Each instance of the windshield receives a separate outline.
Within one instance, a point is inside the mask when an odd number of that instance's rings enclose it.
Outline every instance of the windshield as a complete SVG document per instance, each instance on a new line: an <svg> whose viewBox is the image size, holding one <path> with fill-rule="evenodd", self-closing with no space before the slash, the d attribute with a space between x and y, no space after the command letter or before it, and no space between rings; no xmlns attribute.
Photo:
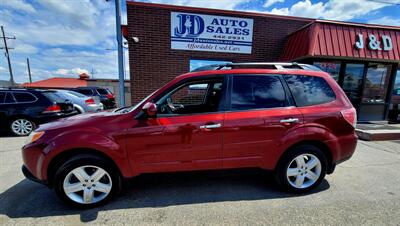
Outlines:
<svg viewBox="0 0 400 226"><path fill-rule="evenodd" d="M139 106L144 103L144 101L148 99L151 96L159 90L157 90L151 93L151 94L144 98L140 102L133 106L130 106L116 109L114 112L122 113L126 113L130 112L134 110Z"/></svg>

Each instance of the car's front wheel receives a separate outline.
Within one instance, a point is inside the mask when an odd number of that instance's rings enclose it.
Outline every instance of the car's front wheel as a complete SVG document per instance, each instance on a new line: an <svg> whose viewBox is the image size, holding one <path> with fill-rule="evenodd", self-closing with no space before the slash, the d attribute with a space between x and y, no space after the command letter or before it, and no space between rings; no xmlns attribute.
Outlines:
<svg viewBox="0 0 400 226"><path fill-rule="evenodd" d="M288 191L300 193L309 191L316 187L320 185L326 174L327 161L325 156L322 151L318 148L314 146L310 145L303 145L296 147L283 156L281 160L278 164L275 174L278 184L283 188Z"/></svg>
<svg viewBox="0 0 400 226"><path fill-rule="evenodd" d="M69 160L60 167L55 176L55 189L58 196L67 203L79 207L93 207L102 204L106 202L119 192L121 185L121 177L114 167L107 161L96 156L86 155L80 155Z"/></svg>

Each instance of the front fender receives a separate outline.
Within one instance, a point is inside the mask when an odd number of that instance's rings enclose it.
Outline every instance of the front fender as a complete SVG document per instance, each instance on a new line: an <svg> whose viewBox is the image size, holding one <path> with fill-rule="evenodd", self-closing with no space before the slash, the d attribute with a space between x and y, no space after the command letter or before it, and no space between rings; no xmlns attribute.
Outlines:
<svg viewBox="0 0 400 226"><path fill-rule="evenodd" d="M47 171L50 163L56 156L69 150L86 149L91 149L102 153L110 158L115 164L117 166L124 177L128 177L132 175L132 173L125 148L125 137L122 132L120 135L116 134L102 134L95 128L90 128L86 129L77 129L69 130L59 134L47 143L47 146L42 150L43 154L39 160L40 174L41 172L40 178L47 180Z"/></svg>

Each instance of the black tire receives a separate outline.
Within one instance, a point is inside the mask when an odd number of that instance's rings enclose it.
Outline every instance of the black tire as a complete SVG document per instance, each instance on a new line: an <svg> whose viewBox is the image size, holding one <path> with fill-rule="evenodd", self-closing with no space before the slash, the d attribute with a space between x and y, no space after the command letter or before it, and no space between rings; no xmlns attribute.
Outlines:
<svg viewBox="0 0 400 226"><path fill-rule="evenodd" d="M10 121L9 128L11 133L15 136L27 136L36 129L36 124L31 120L27 118L25 117L27 116L21 116L23 117L18 117L14 118ZM30 131L27 133L19 133L13 129L13 124L17 122L22 120L26 122L29 122L31 124Z"/></svg>
<svg viewBox="0 0 400 226"><path fill-rule="evenodd" d="M275 178L278 185L284 190L289 192L298 193L305 193L310 191L319 186L323 180L326 174L327 170L327 160L325 155L320 149L315 146L311 145L301 145L293 148L284 154L280 160L275 170ZM289 166L296 157L303 154L310 154L316 157L320 161L321 165L321 171L319 177L311 186L303 188L298 188L292 185L289 180L291 180L287 176L287 170Z"/></svg>
<svg viewBox="0 0 400 226"><path fill-rule="evenodd" d="M54 186L56 193L61 200L70 205L74 207L83 208L89 208L105 204L107 202L120 192L122 185L122 181L121 176L118 170L108 161L100 157L92 155L86 154L82 154L73 157L64 163L57 171L54 177ZM75 169L83 166L93 166L98 167L106 171L111 178L112 183L111 190L105 198L97 202L88 204L82 203L77 202L69 198L65 192L63 187L64 181L68 174Z"/></svg>

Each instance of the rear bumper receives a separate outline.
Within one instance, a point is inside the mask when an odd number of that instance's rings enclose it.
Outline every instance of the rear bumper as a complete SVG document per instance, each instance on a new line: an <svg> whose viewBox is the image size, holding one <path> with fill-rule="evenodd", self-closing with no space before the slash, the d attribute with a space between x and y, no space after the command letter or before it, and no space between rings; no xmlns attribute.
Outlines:
<svg viewBox="0 0 400 226"><path fill-rule="evenodd" d="M34 176L28 169L24 164L22 167L22 171L25 177L30 180L44 185L47 186L48 186L48 182L46 181L41 180Z"/></svg>
<svg viewBox="0 0 400 226"><path fill-rule="evenodd" d="M94 112L103 110L103 104L97 104L93 105L90 105L86 106L85 110L88 112Z"/></svg>
<svg viewBox="0 0 400 226"><path fill-rule="evenodd" d="M37 117L36 119L36 123L38 124L42 124L47 123L53 121L57 119L69 117L77 114L78 112L74 110L68 113L53 113L43 114Z"/></svg>
<svg viewBox="0 0 400 226"><path fill-rule="evenodd" d="M333 159L332 160L331 167L328 168L328 174L332 173L337 165L345 161L350 159L354 153L357 145L358 138L356 134L355 133L350 135L339 137L338 139L327 141L326 143L330 148L332 151L332 155Z"/></svg>
<svg viewBox="0 0 400 226"><path fill-rule="evenodd" d="M116 104L115 100L106 99L102 99L100 100L104 107L104 109L109 109L116 108Z"/></svg>

